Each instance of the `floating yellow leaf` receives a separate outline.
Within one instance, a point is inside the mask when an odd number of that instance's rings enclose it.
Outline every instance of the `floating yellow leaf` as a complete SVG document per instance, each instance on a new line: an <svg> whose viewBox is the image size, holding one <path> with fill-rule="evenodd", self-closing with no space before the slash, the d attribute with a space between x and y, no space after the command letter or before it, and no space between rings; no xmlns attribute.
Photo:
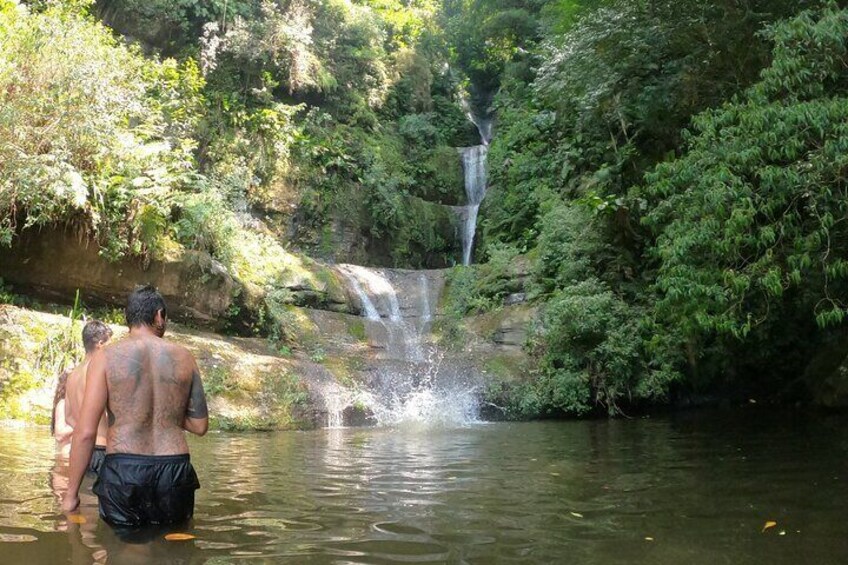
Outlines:
<svg viewBox="0 0 848 565"><path fill-rule="evenodd" d="M77 524L83 524L87 522L86 518L83 516L79 514L72 514L67 517L69 522Z"/></svg>
<svg viewBox="0 0 848 565"><path fill-rule="evenodd" d="M776 521L768 520L770 521L766 521L762 529L762 533L769 529L774 527L778 524L777 523Z"/></svg>
<svg viewBox="0 0 848 565"><path fill-rule="evenodd" d="M560 473L552 472L549 474L552 476L558 477L559 475L560 477Z"/></svg>
<svg viewBox="0 0 848 565"><path fill-rule="evenodd" d="M171 541L184 541L191 540L197 538L194 535L185 533L171 533L164 536L166 540Z"/></svg>
<svg viewBox="0 0 848 565"><path fill-rule="evenodd" d="M570 512L571 515L578 518L583 518L583 515L579 513L575 512Z"/></svg>
<svg viewBox="0 0 848 565"><path fill-rule="evenodd" d="M646 536L644 539L647 541L654 541L654 538L649 536Z"/></svg>

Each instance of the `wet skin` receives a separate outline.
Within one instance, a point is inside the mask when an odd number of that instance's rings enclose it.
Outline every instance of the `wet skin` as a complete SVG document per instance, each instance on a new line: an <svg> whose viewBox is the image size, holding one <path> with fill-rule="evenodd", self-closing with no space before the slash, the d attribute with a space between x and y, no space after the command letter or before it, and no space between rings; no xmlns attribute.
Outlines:
<svg viewBox="0 0 848 565"><path fill-rule="evenodd" d="M78 491L94 446L99 419L105 408L107 417L107 453L128 453L144 455L172 455L189 453L184 431L204 436L208 427L208 409L200 375L196 362L186 348L163 340L165 321L159 311L153 326L132 326L128 337L93 354L88 367L85 392L78 425L75 429L71 453L69 486L62 509L71 512L79 504Z"/></svg>
<svg viewBox="0 0 848 565"><path fill-rule="evenodd" d="M60 457L66 458L70 455L71 440L73 432L73 427L67 422L66 415L66 408L67 402L65 397L58 402L54 408L54 416L55 426L54 435L57 445L57 452Z"/></svg>
<svg viewBox="0 0 848 565"><path fill-rule="evenodd" d="M207 419L207 406L198 368L193 357L185 348L153 335L130 337L105 350L104 363L106 368L108 395L107 409L108 421L107 453L125 453L159 455L183 454L188 452L184 431L187 419Z"/></svg>
<svg viewBox="0 0 848 565"><path fill-rule="evenodd" d="M90 359L94 352L86 353L86 356L82 363L75 367L68 378L66 388L65 417L68 424L72 427L76 426L82 406L86 383L86 374ZM107 441L107 424L105 412L99 421L96 440L96 445L101 446L105 446Z"/></svg>

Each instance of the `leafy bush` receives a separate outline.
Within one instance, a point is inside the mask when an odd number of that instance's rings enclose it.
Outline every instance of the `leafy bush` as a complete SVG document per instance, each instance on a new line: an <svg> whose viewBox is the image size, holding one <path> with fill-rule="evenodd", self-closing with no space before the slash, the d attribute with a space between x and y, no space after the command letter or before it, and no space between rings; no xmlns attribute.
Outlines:
<svg viewBox="0 0 848 565"><path fill-rule="evenodd" d="M539 236L534 273L534 280L542 292L549 292L572 285L577 282L595 276L606 244L597 226L597 221L586 208L573 204L558 204L541 219L541 232Z"/></svg>
<svg viewBox="0 0 848 565"><path fill-rule="evenodd" d="M775 42L774 60L758 82L738 99L696 117L684 156L660 166L649 176L643 194L656 204L645 220L658 236L653 252L660 262L656 286L662 294L659 307L669 321L680 325L688 335L715 332L744 337L754 328L779 313L785 299L805 304L821 326L840 323L846 314L846 305L840 298L846 288L848 231L843 221L848 213L845 176L848 135L843 125L848 117L848 73L845 66L848 12L831 5L819 11L807 11L767 32Z"/></svg>
<svg viewBox="0 0 848 565"><path fill-rule="evenodd" d="M191 66L178 67L173 61L161 64L145 60L137 51L120 45L105 28L69 8L51 4L43 13L31 14L15 3L4 2L0 15L0 27L6 40L0 46L0 159L0 244L9 245L16 231L35 225L77 219L96 232L108 257L119 257L128 253L143 255L156 251L169 210L169 192L191 182L192 140L181 137L190 128L197 106L190 96L199 86L199 79Z"/></svg>
<svg viewBox="0 0 848 565"><path fill-rule="evenodd" d="M540 380L536 388L544 406L578 414L587 412L594 403L603 404L612 414L617 411L617 403L623 399L632 400L638 379L643 370L641 355L642 337L639 328L641 313L618 298L600 281L589 279L565 288L555 294L545 308L542 333L543 351Z"/></svg>
<svg viewBox="0 0 848 565"><path fill-rule="evenodd" d="M515 248L505 245L489 247L489 259L486 263L470 266L455 266L448 274L446 283L445 308L448 314L454 317L460 317L466 314L480 313L492 310L503 305L504 298L509 294L521 291L523 287L521 268L524 263Z"/></svg>

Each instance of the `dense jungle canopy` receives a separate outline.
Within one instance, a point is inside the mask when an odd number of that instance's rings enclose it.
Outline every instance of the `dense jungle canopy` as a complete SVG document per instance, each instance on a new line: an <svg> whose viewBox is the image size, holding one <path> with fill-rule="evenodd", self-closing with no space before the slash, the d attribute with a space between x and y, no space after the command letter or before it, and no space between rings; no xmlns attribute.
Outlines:
<svg viewBox="0 0 848 565"><path fill-rule="evenodd" d="M242 283L265 289L261 314L233 324L233 330L286 340L274 307L282 292L275 277L290 252L320 260L406 268L452 267L441 326L445 342L461 341L464 316L501 309L510 296L520 293L540 311L527 345L533 368L519 380L491 382L489 396L516 418L623 411L702 397L803 401L839 386L839 355L848 342L844 327L848 296L848 12L844 3L806 0L98 0L0 1L0 256L24 231L60 224L99 244L104 260L136 259L143 262L193 249L210 254ZM456 148L481 143L467 112L495 123L488 154L489 190L480 212L474 266L456 266L458 250L449 206L464 204L463 175Z"/></svg>

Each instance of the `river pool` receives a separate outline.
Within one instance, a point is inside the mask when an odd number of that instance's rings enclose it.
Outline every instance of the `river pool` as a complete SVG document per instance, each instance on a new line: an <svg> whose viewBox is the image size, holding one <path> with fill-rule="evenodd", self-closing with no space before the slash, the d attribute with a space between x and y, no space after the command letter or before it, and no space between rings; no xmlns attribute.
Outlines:
<svg viewBox="0 0 848 565"><path fill-rule="evenodd" d="M0 563L588 563L712 564L727 563L848 563L848 417L753 411L699 412L660 418L608 421L476 424L457 428L368 428L249 434L213 433L191 442L192 458L201 481L193 525L180 531L197 536L189 541L167 541L160 535L145 543L124 543L97 518L96 499L90 492L91 480L84 482L82 520L70 521L58 511L57 497L66 482L67 467L53 459L53 442L45 428L0 429Z"/></svg>

